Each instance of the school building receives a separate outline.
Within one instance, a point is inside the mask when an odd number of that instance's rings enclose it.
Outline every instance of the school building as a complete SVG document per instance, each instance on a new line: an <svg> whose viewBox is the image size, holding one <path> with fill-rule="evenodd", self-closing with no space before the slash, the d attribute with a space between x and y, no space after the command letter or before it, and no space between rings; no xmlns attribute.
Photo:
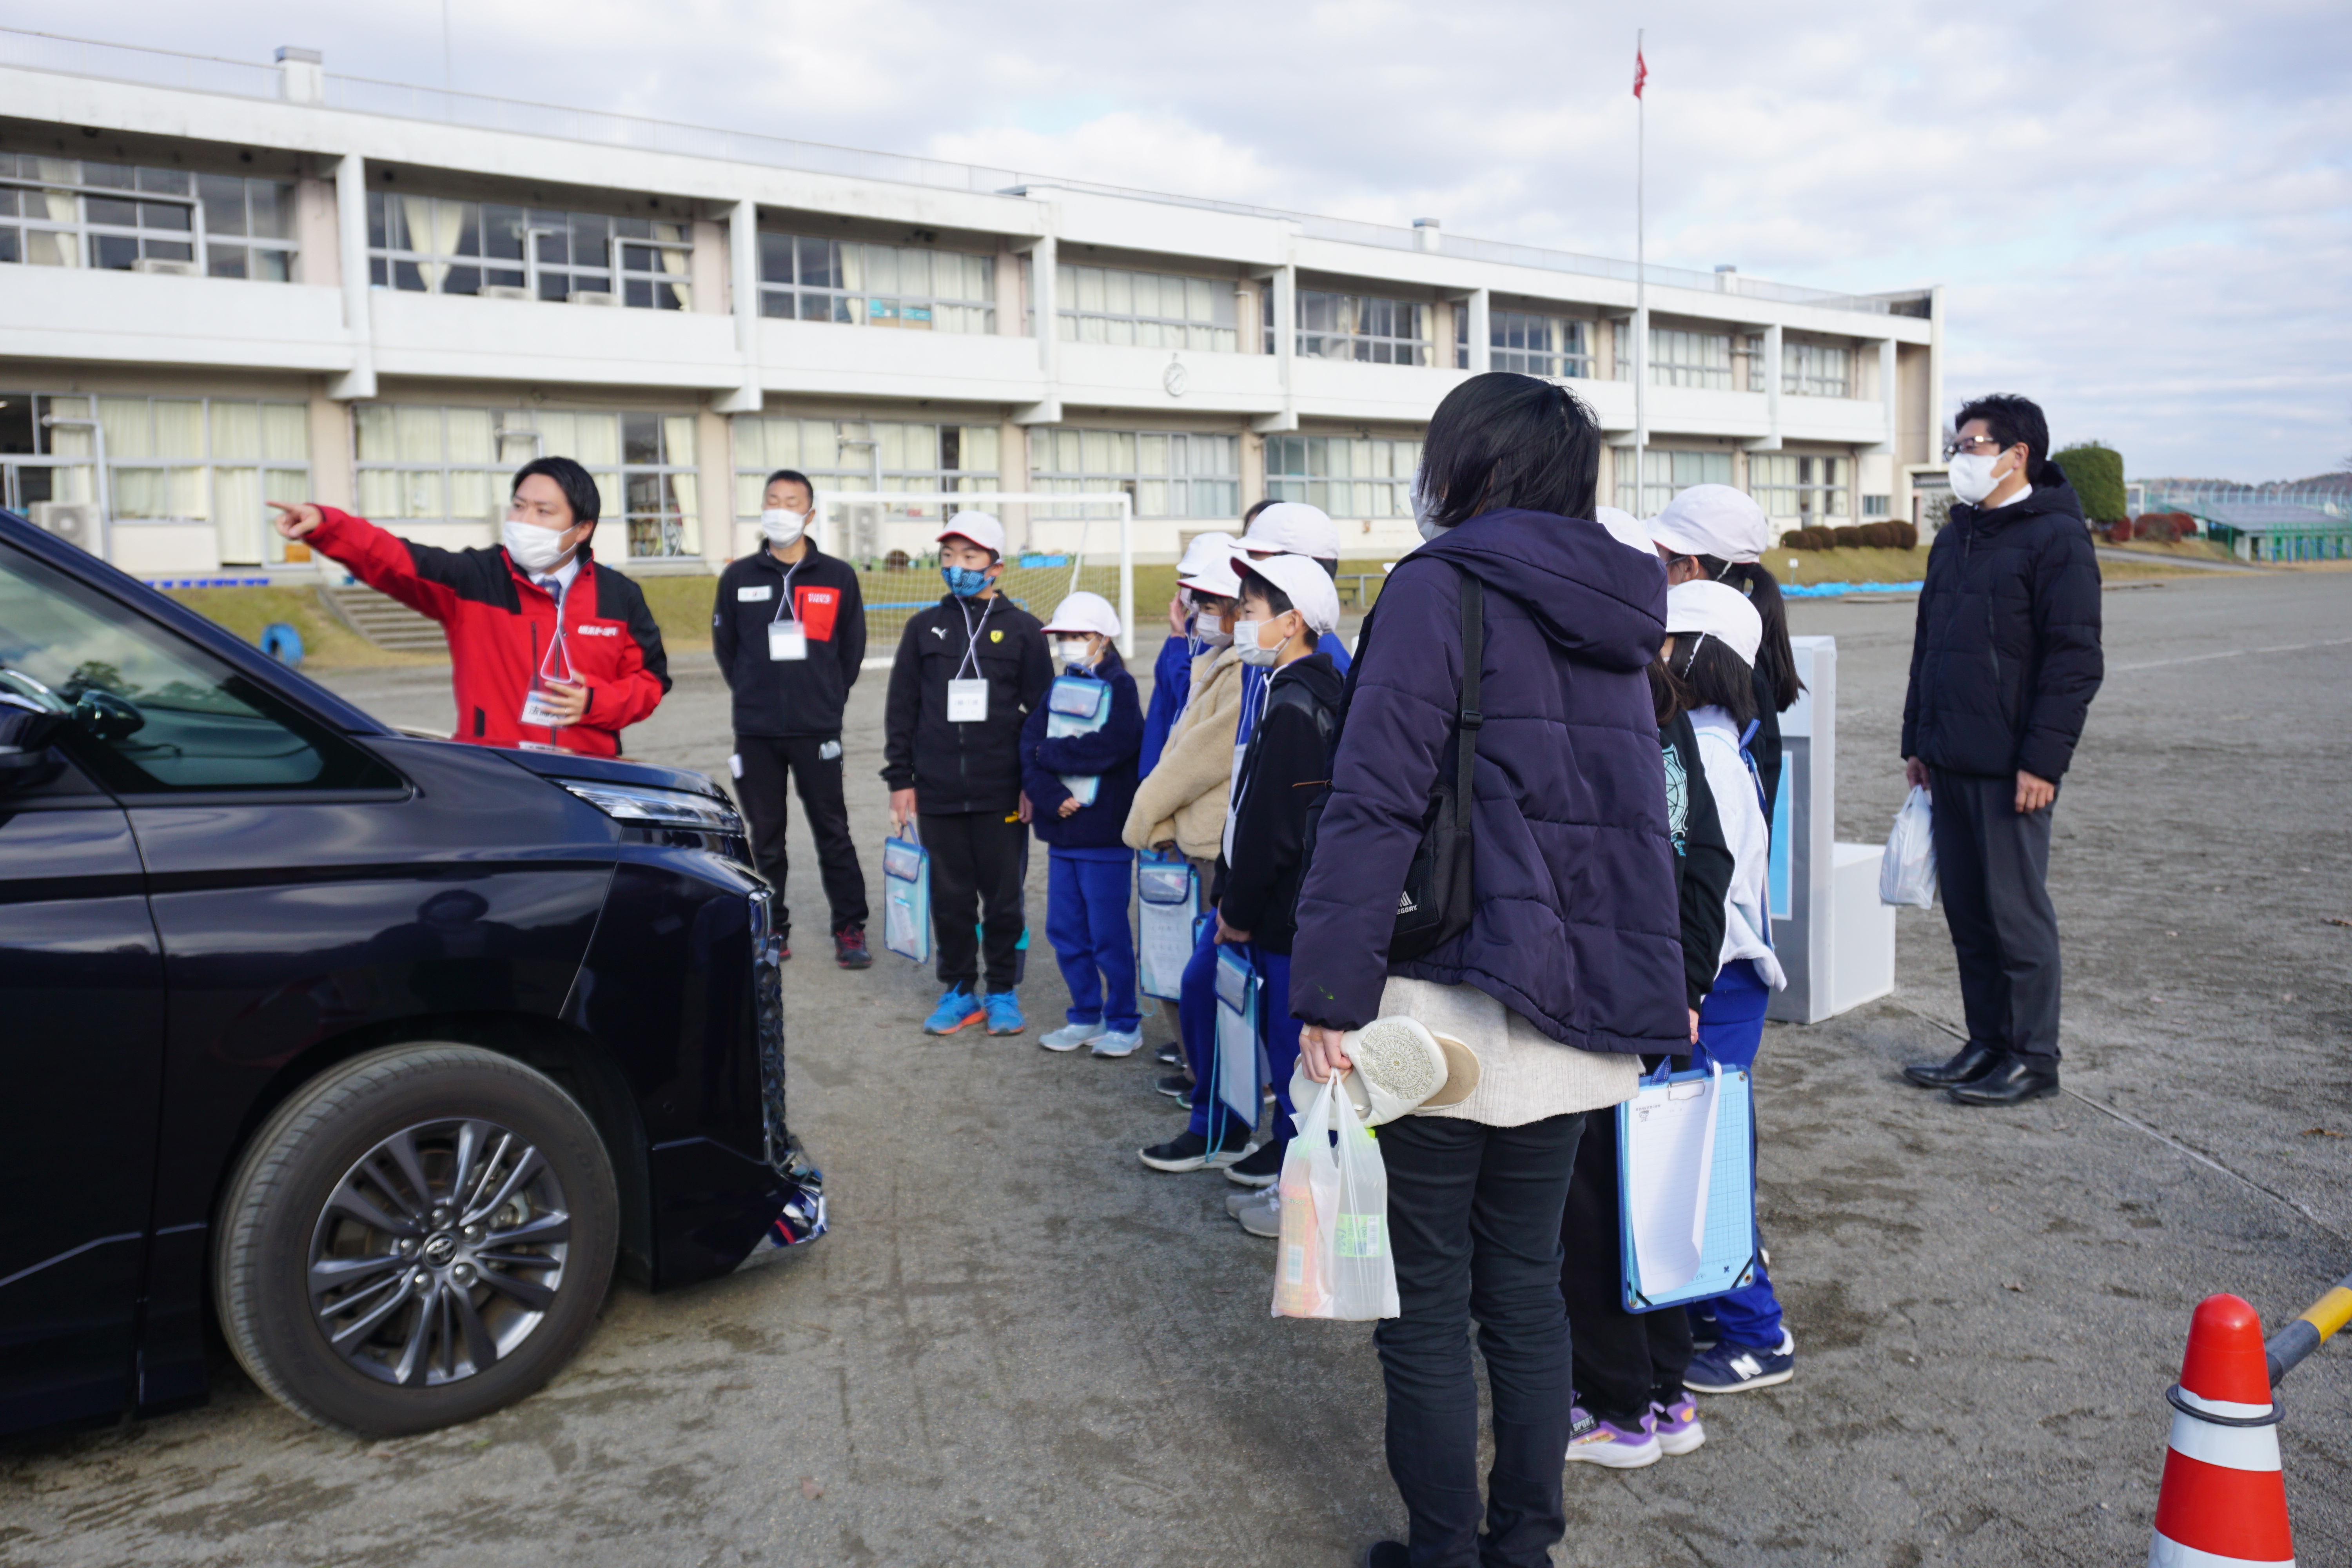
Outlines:
<svg viewBox="0 0 2352 1568"><path fill-rule="evenodd" d="M704 572L750 545L765 472L801 468L828 491L1127 491L1137 560L1172 559L1184 534L1228 524L1258 495L1312 500L1340 521L1349 557L1389 559L1416 542L1408 490L1428 414L1464 376L1494 368L1562 379L1598 413L1612 444L1601 494L1645 515L1693 482L1741 485L1784 527L1911 516L1913 475L1939 470L1941 297L1933 288L1860 297L1652 265L1639 301L1633 263L1460 237L1432 219L1389 226L341 76L304 48L247 63L0 31L0 500L152 579L284 565L263 500L315 498L449 546L492 542L511 469L535 454L573 455L606 491L599 554L633 570ZM1007 508L1016 542L1068 549L1058 519Z"/></svg>

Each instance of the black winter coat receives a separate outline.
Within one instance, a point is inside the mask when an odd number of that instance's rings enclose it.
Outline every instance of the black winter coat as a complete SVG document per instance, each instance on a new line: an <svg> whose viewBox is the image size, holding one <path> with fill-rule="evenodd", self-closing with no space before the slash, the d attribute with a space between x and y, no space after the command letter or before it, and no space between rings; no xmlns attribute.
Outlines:
<svg viewBox="0 0 2352 1568"><path fill-rule="evenodd" d="M1716 801L1698 752L1695 731L1687 713L1678 713L1661 731L1662 758L1667 777L1668 825L1675 853L1684 970L1688 1007L1700 1008L1718 973L1727 919L1727 897L1737 864L1725 838Z"/></svg>
<svg viewBox="0 0 2352 1568"><path fill-rule="evenodd" d="M856 571L848 563L825 555L812 542L803 558L788 569L765 548L730 563L719 581L712 620L713 652L732 693L732 730L740 736L836 738L849 690L859 676L866 638L862 596ZM805 660L782 662L770 659L767 626L780 616L801 622L807 635ZM788 577L793 604L787 612L782 601Z"/></svg>
<svg viewBox="0 0 2352 1568"><path fill-rule="evenodd" d="M890 790L913 788L922 815L1016 811L1022 789L1021 738L1024 721L1043 701L1053 673L1041 622L1000 595L989 600L960 600L950 595L909 618L894 661L887 701L884 780ZM971 674L967 647L981 677L989 682L987 718L979 722L951 722L948 718L948 684L961 667Z"/></svg>
<svg viewBox="0 0 2352 1568"><path fill-rule="evenodd" d="M1307 810L1331 781L1330 752L1345 682L1327 653L1319 652L1283 667L1269 678L1265 708L1247 740L1233 803L1232 860L1220 858L1211 893L1226 925L1250 933L1252 943L1273 953L1293 951Z"/></svg>
<svg viewBox="0 0 2352 1568"><path fill-rule="evenodd" d="M1958 503L1934 542L1918 605L1902 734L1902 754L1955 773L2003 778L2021 770L2054 783L2066 772L2102 676L2100 573L2077 498L2063 479L2006 506L1988 510Z"/></svg>

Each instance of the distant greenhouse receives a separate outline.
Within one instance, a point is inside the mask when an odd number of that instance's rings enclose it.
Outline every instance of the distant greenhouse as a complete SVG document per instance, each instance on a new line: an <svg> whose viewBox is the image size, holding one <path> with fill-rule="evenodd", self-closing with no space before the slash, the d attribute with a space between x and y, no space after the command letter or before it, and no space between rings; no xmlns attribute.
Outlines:
<svg viewBox="0 0 2352 1568"><path fill-rule="evenodd" d="M2254 485L2208 479L2158 479L2135 481L2130 488L2140 499L2138 512L2183 512L2196 519L2208 534L2244 559L2284 562L2352 559L2352 471L2297 480Z"/></svg>

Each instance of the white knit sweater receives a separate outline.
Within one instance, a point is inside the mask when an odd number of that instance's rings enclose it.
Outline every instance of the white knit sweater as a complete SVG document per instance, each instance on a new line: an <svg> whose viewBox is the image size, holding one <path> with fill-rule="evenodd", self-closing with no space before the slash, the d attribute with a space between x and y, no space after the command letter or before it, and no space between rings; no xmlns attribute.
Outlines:
<svg viewBox="0 0 2352 1568"><path fill-rule="evenodd" d="M1413 1115L1465 1119L1495 1127L1515 1127L1555 1116L1611 1107L1633 1097L1643 1067L1636 1056L1583 1051L1554 1041L1496 999L1468 984L1447 985L1392 975L1385 983L1380 1011L1382 1016L1409 1016L1435 1034L1448 1035L1468 1046L1479 1060L1481 1075L1477 1088L1464 1101L1449 1107L1414 1111Z"/></svg>

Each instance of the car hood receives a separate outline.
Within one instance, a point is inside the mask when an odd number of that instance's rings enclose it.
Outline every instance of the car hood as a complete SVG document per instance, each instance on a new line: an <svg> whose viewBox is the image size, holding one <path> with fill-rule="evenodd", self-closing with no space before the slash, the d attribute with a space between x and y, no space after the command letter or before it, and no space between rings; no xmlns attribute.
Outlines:
<svg viewBox="0 0 2352 1568"><path fill-rule="evenodd" d="M694 770L623 759L605 759L568 752L478 747L475 750L490 751L520 768L550 779L570 778L674 790L728 799L727 794L706 774Z"/></svg>

